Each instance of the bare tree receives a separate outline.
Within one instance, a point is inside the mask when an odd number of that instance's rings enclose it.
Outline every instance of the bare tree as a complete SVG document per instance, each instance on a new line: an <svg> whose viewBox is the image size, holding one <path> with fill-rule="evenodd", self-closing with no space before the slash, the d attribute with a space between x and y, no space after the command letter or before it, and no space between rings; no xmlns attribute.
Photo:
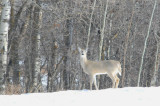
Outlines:
<svg viewBox="0 0 160 106"><path fill-rule="evenodd" d="M140 69L139 70L138 81L137 86L140 86L140 81L142 69L143 64L144 60L144 57L146 49L148 38L150 34L150 30L151 26L154 13L157 3L157 0L155 0L155 1L152 13L149 25L147 35L145 39L143 51L141 59Z"/></svg>
<svg viewBox="0 0 160 106"><path fill-rule="evenodd" d="M33 89L37 90L34 92L38 92L38 85L41 84L40 81L40 71L41 63L40 52L40 48L41 34L42 18L42 10L38 7L36 6L34 10L34 24L32 25L34 25L33 29L34 27L33 36L33 42L32 42L34 47L33 52L35 54L34 57L34 71L33 80L33 84L34 88ZM38 5L39 3L40 5L39 0L36 0L36 2Z"/></svg>
<svg viewBox="0 0 160 106"><path fill-rule="evenodd" d="M101 61L102 58L102 47L103 47L103 42L104 42L104 30L105 30L105 26L106 26L106 16L107 16L107 12L108 12L108 0L106 1L105 10L104 12L103 22L102 23L104 24L102 25L102 30L101 29L100 42L99 42L99 61ZM100 76L98 76L98 79L100 79ZM99 86L99 83L98 83L98 86ZM104 55L104 52L103 52ZM103 56L103 57L105 57ZM104 58L103 58L104 59Z"/></svg>
<svg viewBox="0 0 160 106"><path fill-rule="evenodd" d="M7 70L7 59L8 47L7 49L8 45L8 36L9 26L10 12L11 8L9 0L3 0L2 3L3 6L2 11L2 15L0 25L0 92L3 92L5 84L4 86L4 77Z"/></svg>
<svg viewBox="0 0 160 106"><path fill-rule="evenodd" d="M157 45L155 59L154 68L154 72L152 77L151 84L152 86L156 86L158 74L159 60L159 44L160 46L159 42L159 38L160 40L159 36L155 35L155 38L157 42Z"/></svg>
<svg viewBox="0 0 160 106"><path fill-rule="evenodd" d="M130 35L131 30L130 32L131 28L134 14L135 11L133 6L132 8L132 13L131 17L130 22L128 25L128 30L125 41L124 55L123 60L123 66L122 79L122 87L124 87L125 80L124 82L125 78L125 70L126 66L125 68L126 62L126 55L128 47L128 43ZM134 0L133 0L133 4L134 2Z"/></svg>
<svg viewBox="0 0 160 106"><path fill-rule="evenodd" d="M104 12L103 25L101 33L101 38L100 36L101 40L100 38L99 49L99 60L101 60L101 56L103 43L104 37L104 32L106 24L106 18L108 7L108 0L106 2L105 12L104 10Z"/></svg>
<svg viewBox="0 0 160 106"><path fill-rule="evenodd" d="M94 5L93 3L92 11L90 19L89 27L88 32L88 37L86 47L86 49L88 49L89 39L90 39L91 27L92 22L93 18L94 8L95 10L96 2L98 0L94 0Z"/></svg>

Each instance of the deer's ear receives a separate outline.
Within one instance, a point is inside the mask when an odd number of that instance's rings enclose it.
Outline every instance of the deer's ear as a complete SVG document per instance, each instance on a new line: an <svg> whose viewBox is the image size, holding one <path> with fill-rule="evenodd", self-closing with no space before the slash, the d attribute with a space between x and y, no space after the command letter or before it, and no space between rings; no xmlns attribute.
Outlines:
<svg viewBox="0 0 160 106"><path fill-rule="evenodd" d="M78 51L81 52L81 48L79 47L78 46Z"/></svg>

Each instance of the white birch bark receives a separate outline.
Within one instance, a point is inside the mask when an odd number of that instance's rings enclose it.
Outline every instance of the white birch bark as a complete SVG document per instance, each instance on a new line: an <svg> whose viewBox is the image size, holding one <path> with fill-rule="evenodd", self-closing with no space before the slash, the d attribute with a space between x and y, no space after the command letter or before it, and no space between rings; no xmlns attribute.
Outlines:
<svg viewBox="0 0 160 106"><path fill-rule="evenodd" d="M106 17L108 9L108 0L106 1L106 5L105 10L103 21L103 25L101 33L101 36L99 46L99 61L101 61L102 50L104 38L104 31L106 23ZM98 81L100 78L100 76L98 76ZM99 89L99 82L97 84Z"/></svg>
<svg viewBox="0 0 160 106"><path fill-rule="evenodd" d="M37 9L35 9L35 13L34 14L38 16L34 16L38 18L37 21L35 20L37 23L36 22L37 26L35 31L37 32L35 32L36 36L35 34L36 38L36 43L35 41L36 45L36 50L35 53L36 51L35 63L33 64L35 64L34 68L35 66L34 73L34 77L33 81L34 83L34 87L38 87L39 83L39 79L40 67L41 66L40 63L40 42L41 36L40 31L42 23L42 10L37 8L36 6ZM36 91L37 93L37 88Z"/></svg>
<svg viewBox="0 0 160 106"><path fill-rule="evenodd" d="M111 48L110 43L112 41L109 40L108 50L107 51L107 56L109 60L110 58L110 46ZM112 18L110 21L110 26L109 33L111 36L112 26L112 20L113 22ZM111 17L113 17L113 13L112 12Z"/></svg>
<svg viewBox="0 0 160 106"><path fill-rule="evenodd" d="M87 40L86 49L88 49L88 47L90 35L91 26L92 20L93 15L96 4L96 0L95 0L92 8L92 11L90 20L88 32L88 36Z"/></svg>
<svg viewBox="0 0 160 106"><path fill-rule="evenodd" d="M108 7L108 0L106 2L105 13L104 14L103 25L101 33L101 37L99 45L99 60L101 60L101 56L103 43L104 35L104 31L106 22L106 18Z"/></svg>
<svg viewBox="0 0 160 106"><path fill-rule="evenodd" d="M8 34L9 26L10 12L11 8L9 0L3 0L2 3L3 8L2 9L2 13L0 23L0 69L1 67L0 72L0 91L3 91L5 86L4 85L4 81L3 83L4 79L4 76L6 71L7 65L7 55L8 39Z"/></svg>
<svg viewBox="0 0 160 106"><path fill-rule="evenodd" d="M142 56L140 66L138 78L138 81L137 85L139 88L140 84L140 80L141 76L140 78L141 75L143 63L144 56L145 52L148 39L150 31L151 26L154 13L157 3L157 0L155 0L155 1L152 13L149 25L147 35L145 40L144 45Z"/></svg>

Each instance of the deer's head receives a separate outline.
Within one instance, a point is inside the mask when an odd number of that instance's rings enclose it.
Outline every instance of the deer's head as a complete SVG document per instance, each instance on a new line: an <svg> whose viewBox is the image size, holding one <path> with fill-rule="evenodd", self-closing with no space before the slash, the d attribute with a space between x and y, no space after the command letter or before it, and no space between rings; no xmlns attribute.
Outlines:
<svg viewBox="0 0 160 106"><path fill-rule="evenodd" d="M87 55L87 50L83 49L82 49L78 47L79 53L80 53L80 57L86 57Z"/></svg>

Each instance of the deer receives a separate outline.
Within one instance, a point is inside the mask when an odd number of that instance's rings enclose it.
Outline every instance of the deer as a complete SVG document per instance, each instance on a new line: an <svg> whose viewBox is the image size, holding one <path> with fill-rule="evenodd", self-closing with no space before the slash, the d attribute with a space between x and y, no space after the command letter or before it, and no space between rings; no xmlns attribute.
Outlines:
<svg viewBox="0 0 160 106"><path fill-rule="evenodd" d="M92 61L87 59L87 50L83 49L82 50L79 46L78 49L78 50L80 54L80 63L82 68L84 72L85 73L89 75L90 83L90 90L92 90L92 86L93 82L96 89L97 91L98 89L96 82L96 75L99 75L106 74L111 78L112 82L112 88L118 88L119 83L120 79L117 76L118 73L121 77L121 65L119 61L114 60L110 60L96 61Z"/></svg>

